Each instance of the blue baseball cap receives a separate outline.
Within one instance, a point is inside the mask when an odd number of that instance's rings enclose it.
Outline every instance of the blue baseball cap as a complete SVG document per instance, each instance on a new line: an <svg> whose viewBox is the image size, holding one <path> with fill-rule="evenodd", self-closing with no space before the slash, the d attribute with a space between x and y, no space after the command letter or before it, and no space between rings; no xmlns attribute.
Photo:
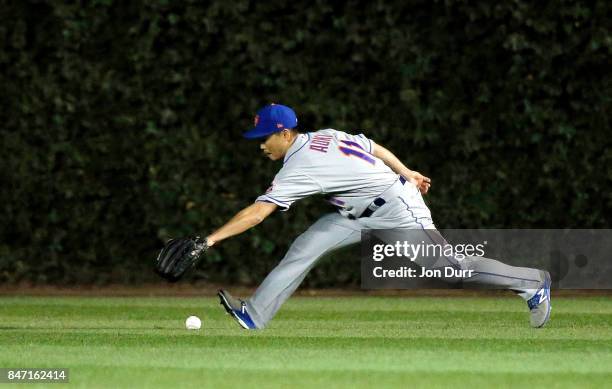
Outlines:
<svg viewBox="0 0 612 389"><path fill-rule="evenodd" d="M279 104L274 104L274 103L264 107L258 111L255 117L255 127L252 129L244 133L243 136L248 139L255 139L265 137L285 129L292 129L296 127L298 121L295 112L289 107Z"/></svg>

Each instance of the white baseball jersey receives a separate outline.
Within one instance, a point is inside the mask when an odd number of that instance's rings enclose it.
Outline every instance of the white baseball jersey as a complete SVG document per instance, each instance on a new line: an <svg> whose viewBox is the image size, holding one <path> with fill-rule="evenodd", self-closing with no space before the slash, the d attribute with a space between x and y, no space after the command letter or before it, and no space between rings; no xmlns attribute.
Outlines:
<svg viewBox="0 0 612 389"><path fill-rule="evenodd" d="M394 183L399 177L385 163L372 154L373 142L362 134L352 135L332 129L324 129L318 131L299 135L285 156L283 166L274 179L271 186L264 195L258 197L256 201L264 201L273 203L286 210L296 201L310 195L322 193L327 196L329 202L338 207L342 215L359 217L372 201Z"/></svg>
<svg viewBox="0 0 612 389"><path fill-rule="evenodd" d="M332 250L358 243L363 229L386 229L399 233L398 238L415 239L407 233L413 229L425 230L435 229L430 212L416 186L403 181L381 160L372 155L372 142L363 135L353 136L330 128L311 133L299 135L286 154L283 167L276 176L269 190L256 200L271 202L286 210L295 201L312 194L322 193L327 195L329 201L340 208L340 214L330 213L322 217L295 240L282 260L265 279L252 297L245 302L246 310L257 328L264 328L281 306L298 287L306 275L321 257ZM544 281L543 272L536 269L509 266L495 260L483 257L469 257L459 263L455 260L445 260L454 268L469 272L460 280L473 285L487 285L519 292L526 297L530 290L538 290ZM367 217L361 217L366 208L373 210L372 205L377 196L386 202ZM415 262L420 265L430 269L436 268L436 263Z"/></svg>

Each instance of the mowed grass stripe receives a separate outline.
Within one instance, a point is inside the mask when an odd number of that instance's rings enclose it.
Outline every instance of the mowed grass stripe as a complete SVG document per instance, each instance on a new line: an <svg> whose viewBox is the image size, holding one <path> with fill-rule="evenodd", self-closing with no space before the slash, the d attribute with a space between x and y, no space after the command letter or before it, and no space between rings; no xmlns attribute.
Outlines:
<svg viewBox="0 0 612 389"><path fill-rule="evenodd" d="M482 351L496 351L527 352L534 350L545 353L549 352L576 351L588 353L597 352L612 352L612 340L540 339L472 339L428 337L407 338L372 337L368 338L345 337L335 337L331 334L324 337L300 337L296 336L252 337L220 335L214 336L199 336L185 332L177 333L139 334L112 333L102 334L93 332L87 333L37 333L15 330L0 331L0 342L3 346L16 345L23 345L94 346L102 346L110 344L125 348L142 347L223 347L241 350L276 349L314 349L318 350L337 349L418 350L422 349L444 351L463 351L475 349ZM457 332L456 337L462 336Z"/></svg>
<svg viewBox="0 0 612 389"><path fill-rule="evenodd" d="M50 367L50 361L66 366L77 368L84 365L101 366L115 366L119 368L148 367L155 369L164 367L263 370L289 370L293 369L315 371L343 370L358 371L366 370L396 372L403 371L426 371L437 372L452 371L475 372L548 372L611 373L612 355L599 353L543 353L535 349L530 352L492 352L479 350L440 352L436 350L409 350L409 354L403 350L325 349L278 349L238 350L226 347L214 348L152 348L128 349L120 347L103 346L83 348L59 346L55 347L43 346L32 348L8 346L6 352L15 353L9 362L6 356L0 357L0 362L4 366L22 366L13 364L34 364L38 367Z"/></svg>
<svg viewBox="0 0 612 389"><path fill-rule="evenodd" d="M112 367L85 367L72 375L70 387L171 387L192 388L233 388L245 386L253 387L256 382L267 388L301 388L305 387L354 388L406 387L417 388L446 388L459 385L467 387L491 387L491 383L496 382L495 387L504 388L543 386L550 388L579 387L605 387L610 378L609 374L556 373L555 376L533 373L506 373L484 372L473 373L461 372L438 372L431 374L427 371L404 372L352 371L329 371L315 372L304 370L270 371L245 370L243 374L237 374L233 369L194 369L172 368L155 371L144 368L131 368L122 372ZM99 377L105 377L102 382L95 380ZM592 385L584 385L587 381Z"/></svg>
<svg viewBox="0 0 612 389"><path fill-rule="evenodd" d="M162 372L146 373L148 369L135 369L130 373L143 378L137 382L143 386L176 387L179 381L180 387L193 388L222 388L253 387L254 383L261 383L262 387L269 388L368 388L400 387L421 388L477 387L491 387L493 382L496 388L539 387L553 388L578 387L589 387L599 388L606 387L612 378L611 374L599 373L557 373L553 376L539 373L506 373L484 372L473 373L463 372L437 372L433 374L429 371L399 372L384 372L365 370L359 372L342 370L314 372L303 370L264 371L250 370L238 375L234 369L171 369ZM93 378L104 375L110 378L109 383L121 385L123 376L113 380L114 368L93 368L91 372Z"/></svg>
<svg viewBox="0 0 612 389"><path fill-rule="evenodd" d="M210 317L200 315L203 320L203 327L200 333L214 335L236 332L249 337L260 336L264 337L281 335L292 336L325 336L332 331L335 337L370 337L413 338L423 336L476 338L485 337L504 339L526 338L533 339L562 339L570 336L576 339L612 339L612 318L608 320L600 315L553 315L552 320L544 329L531 329L528 323L528 315L523 315L499 317L485 312L476 321L471 314L440 316L421 315L418 319L410 319L402 317L377 321L373 320L305 320L301 317L293 319L280 315L266 330L254 332L238 331L238 326L228 316ZM34 332L54 331L59 332L86 332L90 330L97 330L101 332L126 331L171 331L184 329L184 319L193 312L188 311L171 319L116 319L93 318L87 317L59 318L45 316L31 317L3 317L0 321L0 332L18 330Z"/></svg>
<svg viewBox="0 0 612 389"><path fill-rule="evenodd" d="M573 328L547 328L543 330L533 330L523 321L517 326L506 323L502 326L491 324L486 328L472 327L437 328L428 326L426 322L418 326L406 322L365 323L355 322L345 326L341 324L312 327L312 322L288 321L280 321L274 328L263 331L251 332L240 330L234 322L225 318L220 321L205 320L203 328L199 332L189 333L182 329L184 322L180 320L168 320L159 322L154 326L142 321L113 321L101 323L97 320L79 321L76 328L74 322L64 321L46 322L43 327L34 321L26 323L17 322L0 327L0 332L22 331L25 339L28 333L48 334L52 332L58 334L64 333L77 334L123 334L168 336L169 334L187 336L203 336L212 337L219 336L252 337L358 338L368 338L409 339L430 338L476 340L483 339L527 340L531 339L564 340L594 340L599 341L612 339L610 327L601 327L577 326Z"/></svg>

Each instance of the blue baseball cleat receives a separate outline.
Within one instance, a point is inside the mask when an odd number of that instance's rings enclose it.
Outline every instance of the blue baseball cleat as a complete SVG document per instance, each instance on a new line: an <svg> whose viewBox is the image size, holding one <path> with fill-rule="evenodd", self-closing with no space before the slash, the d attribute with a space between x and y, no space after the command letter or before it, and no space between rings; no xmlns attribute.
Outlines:
<svg viewBox="0 0 612 389"><path fill-rule="evenodd" d="M549 271L542 271L544 278L544 282L540 289L538 289L534 296L530 298L527 302L530 312L530 318L531 326L535 328L543 327L548 321L550 317L551 307L550 295L551 279Z"/></svg>
<svg viewBox="0 0 612 389"><path fill-rule="evenodd" d="M220 299L220 303L225 309L238 323L242 328L247 329L257 329L256 325L251 318L247 310L246 303L239 299L234 298L226 291L222 289L218 291L218 295Z"/></svg>

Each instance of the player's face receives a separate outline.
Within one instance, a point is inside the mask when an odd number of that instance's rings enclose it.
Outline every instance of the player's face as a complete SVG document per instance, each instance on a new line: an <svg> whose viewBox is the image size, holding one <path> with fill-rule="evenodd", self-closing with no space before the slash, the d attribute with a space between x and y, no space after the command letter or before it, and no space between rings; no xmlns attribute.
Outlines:
<svg viewBox="0 0 612 389"><path fill-rule="evenodd" d="M291 145L291 137L288 131L282 131L271 135L266 138L264 142L260 144L260 148L264 153L267 157L274 161L280 159L284 157L288 149Z"/></svg>

